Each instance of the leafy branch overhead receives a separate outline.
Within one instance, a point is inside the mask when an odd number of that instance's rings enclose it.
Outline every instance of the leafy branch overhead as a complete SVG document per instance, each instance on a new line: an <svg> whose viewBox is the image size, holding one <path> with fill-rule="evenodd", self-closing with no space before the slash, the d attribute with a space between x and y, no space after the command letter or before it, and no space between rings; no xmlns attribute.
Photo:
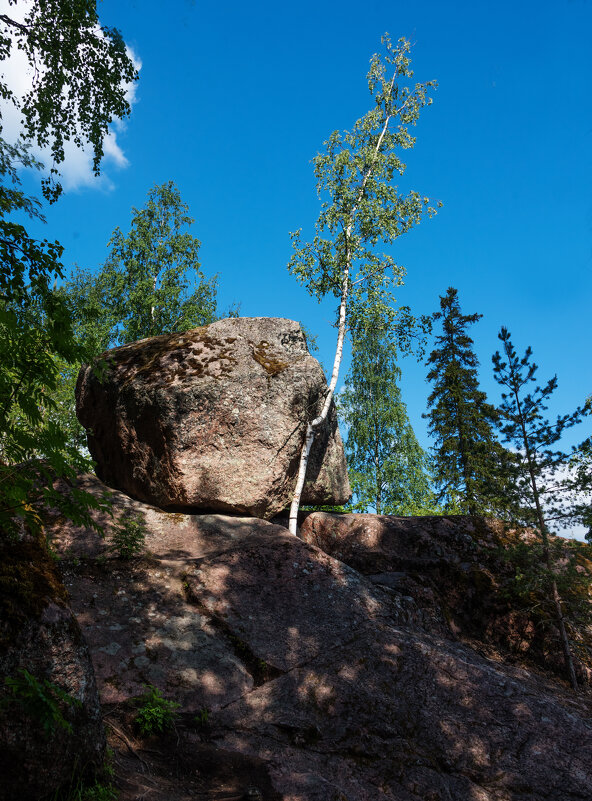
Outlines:
<svg viewBox="0 0 592 801"><path fill-rule="evenodd" d="M15 49L22 51L33 69L32 87L22 99L15 95L4 78L0 78L0 98L15 105L23 117L25 139L50 150L54 164L51 177L43 181L44 195L51 200L56 200L62 189L54 180L58 173L57 166L65 160L65 142L71 141L81 149L88 142L93 148L93 170L98 176L104 151L103 142L113 119L126 117L130 111L127 95L130 84L139 76L120 33L117 29L100 25L95 0L78 0L72 3L61 0L36 0L26 3L10 0L10 11L0 15L0 61L5 61ZM25 8L24 16L17 12Z"/></svg>
<svg viewBox="0 0 592 801"><path fill-rule="evenodd" d="M326 419L337 383L347 320L353 322L372 301L382 311L387 312L384 296L390 286L402 284L404 272L389 254L374 252L377 244L392 245L396 238L418 224L425 213L432 215L435 211L428 198L415 191L401 193L394 181L406 171L400 153L413 147L416 141L409 130L417 124L422 108L432 102L429 92L437 86L435 81L411 84L410 43L403 38L395 45L386 34L382 39L385 52L372 56L367 84L374 102L373 107L355 123L352 131L334 132L325 143L325 151L314 158L314 168L321 208L312 242L302 242L300 230L291 234L294 252L287 267L318 301L329 293L340 298L337 346L329 390L321 413L308 423L290 515L290 530L295 534L297 512L306 474L308 456L316 430Z"/></svg>
<svg viewBox="0 0 592 801"><path fill-rule="evenodd" d="M32 0L28 3L10 0L8 10L0 16L0 63L17 50L24 54L33 74L32 87L23 99L14 93L4 77L0 77L0 133L4 134L4 122L9 104L21 112L24 128L19 142L11 143L0 137L0 373L0 526L3 534L14 532L20 520L35 528L40 523L34 505L41 499L80 522L93 525L88 510L98 502L86 493L74 492L72 504L52 488L55 477L73 478L78 470L89 469L89 461L83 458L55 416L59 409L55 394L62 362L72 366L85 358L88 350L76 339L68 306L55 290L56 281L64 278L59 242L40 241L30 235L22 217L43 220L39 201L24 194L18 181L21 167L42 167L31 154L32 145L49 148L53 162L49 177L41 180L42 192L50 202L59 197L58 166L64 159L67 140L81 148L86 142L93 147L95 173L99 173L104 138L112 121L129 113L128 86L138 76L119 32L99 25L95 0Z"/></svg>

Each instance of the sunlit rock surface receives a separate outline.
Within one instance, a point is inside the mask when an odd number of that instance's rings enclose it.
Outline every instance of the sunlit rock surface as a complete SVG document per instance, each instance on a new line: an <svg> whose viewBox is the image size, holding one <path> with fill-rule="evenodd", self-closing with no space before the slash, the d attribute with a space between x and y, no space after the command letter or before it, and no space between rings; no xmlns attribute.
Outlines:
<svg viewBox="0 0 592 801"><path fill-rule="evenodd" d="M107 372L99 377L90 367L82 368L77 387L77 414L88 433L89 448L97 464L97 473L104 482L140 500L163 507L244 514L269 519L290 504L307 420L319 413L328 388L320 364L309 354L299 323L280 318L229 318L191 331L147 339L106 352ZM302 503L343 503L350 495L346 464L334 406L314 441Z"/></svg>

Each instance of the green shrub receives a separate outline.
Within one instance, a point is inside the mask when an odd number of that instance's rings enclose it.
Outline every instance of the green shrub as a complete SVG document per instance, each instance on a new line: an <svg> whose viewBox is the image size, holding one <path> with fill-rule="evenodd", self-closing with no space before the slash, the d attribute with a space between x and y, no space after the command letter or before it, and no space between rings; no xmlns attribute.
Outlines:
<svg viewBox="0 0 592 801"><path fill-rule="evenodd" d="M193 718L195 724L199 727L207 727L209 720L209 710L204 706Z"/></svg>
<svg viewBox="0 0 592 801"><path fill-rule="evenodd" d="M28 715L39 721L42 726L46 736L50 736L57 726L72 734L72 726L63 716L62 707L82 706L81 702L50 681L44 679L40 680L24 669L20 669L20 677L7 677L4 682L12 696L3 703L18 703Z"/></svg>
<svg viewBox="0 0 592 801"><path fill-rule="evenodd" d="M79 777L72 780L69 786L60 788L51 797L51 801L117 801L119 794L111 784L106 784L96 781L92 784L87 784Z"/></svg>
<svg viewBox="0 0 592 801"><path fill-rule="evenodd" d="M146 735L162 733L174 725L177 715L176 711L180 705L172 701L166 700L158 689L151 685L144 685L147 692L138 697L135 701L139 708L134 722L141 734Z"/></svg>
<svg viewBox="0 0 592 801"><path fill-rule="evenodd" d="M146 527L142 515L138 513L136 514L126 514L120 519L119 524L113 528L112 541L109 549L117 554L122 558L129 559L140 554L144 546L146 533Z"/></svg>
<svg viewBox="0 0 592 801"><path fill-rule="evenodd" d="M72 801L99 801L116 801L118 794L112 786L96 783L95 785L82 789L81 794L77 797L73 798Z"/></svg>
<svg viewBox="0 0 592 801"><path fill-rule="evenodd" d="M113 763L114 751L108 746L105 751L105 756L102 768L91 777L82 775L76 771L71 775L69 783L60 787L51 796L51 801L117 801L120 793L112 786L111 781L115 774Z"/></svg>

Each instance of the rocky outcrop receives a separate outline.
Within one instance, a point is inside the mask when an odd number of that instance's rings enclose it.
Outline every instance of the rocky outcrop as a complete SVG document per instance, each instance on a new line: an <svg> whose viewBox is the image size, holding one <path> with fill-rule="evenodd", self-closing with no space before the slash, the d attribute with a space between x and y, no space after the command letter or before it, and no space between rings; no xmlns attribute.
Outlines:
<svg viewBox="0 0 592 801"><path fill-rule="evenodd" d="M319 411L328 388L320 365L308 352L300 326L291 320L272 318L231 318L183 333L156 337L111 350L103 355L106 365L103 374L83 367L77 384L77 414L88 433L89 450L97 463L97 475L109 485L143 501L163 507L249 515L269 519L286 507L291 500L306 422ZM346 465L334 407L314 442L302 503L343 503L350 495Z"/></svg>
<svg viewBox="0 0 592 801"><path fill-rule="evenodd" d="M67 594L56 572L55 565L39 539L27 535L17 542L0 540L0 703L0 801L37 801L77 775L101 765L105 746L105 736L92 664L77 621L67 605Z"/></svg>
<svg viewBox="0 0 592 801"><path fill-rule="evenodd" d="M482 545L466 531L466 522L449 519L442 531L450 532L430 558L438 539L424 519L405 542L403 521L399 525L401 559L391 571L398 546L367 519L347 544L352 554L359 541L360 563L371 570L367 576L313 544L289 535L284 528L261 520L162 512L115 493L115 517L134 510L147 524L144 556L126 563L109 553L110 525L105 521L105 541L92 531L54 521L54 547L65 556L63 563L73 607L89 640L105 710L112 716L149 682L182 704L182 715L171 741L171 753L185 776L204 776L204 764L228 764L232 753L246 783L228 796L294 801L578 801L588 798L592 777L590 702L585 696L575 697L549 677L487 657L457 639L431 595L412 597L402 575L424 562L453 560L454 542L472 539L473 562ZM168 782L161 794L151 785L150 797L161 800L216 797L213 787L197 783L191 794L175 793ZM208 709L206 730L195 725L195 713ZM99 493L102 486L89 476L83 486ZM139 796L130 778L124 801ZM246 796L249 775L258 787ZM486 583L477 583L475 592L489 593ZM322 544L338 539L335 531ZM154 742L142 758L150 759ZM378 553L381 536L386 550Z"/></svg>
<svg viewBox="0 0 592 801"><path fill-rule="evenodd" d="M413 598L430 620L430 630L447 637L460 638L493 655L501 652L506 661L525 664L552 671L559 677L565 677L565 667L559 635L552 612L530 597L517 595L514 579L520 566L513 561L520 555L511 549L537 538L532 530L507 528L500 520L462 516L406 517L367 514L343 515L315 512L308 515L299 530L302 538L365 575L374 583ZM576 654L576 670L580 684L592 684L592 628L588 625L590 615L572 615L570 631ZM592 582L592 548L581 543L555 538L564 551L563 565L571 563L576 575L589 576L580 588L582 607L589 605ZM567 599L569 608L573 607L573 599Z"/></svg>

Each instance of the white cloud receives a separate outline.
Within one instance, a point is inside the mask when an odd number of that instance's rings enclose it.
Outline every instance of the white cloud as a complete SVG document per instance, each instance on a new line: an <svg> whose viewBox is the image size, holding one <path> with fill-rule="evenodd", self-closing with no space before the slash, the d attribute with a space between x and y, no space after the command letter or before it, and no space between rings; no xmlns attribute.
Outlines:
<svg viewBox="0 0 592 801"><path fill-rule="evenodd" d="M552 506L547 499L546 493L541 496L541 504L543 508L543 512L547 518L547 523L551 532L560 536L584 541L589 528L580 524L569 521L564 525L559 521L552 519ZM539 488L545 485L549 488L557 487L561 485L576 485L576 468L568 462L557 467L552 471L538 479ZM568 513L576 504L592 504L592 494L588 491L583 491L575 489L565 489L557 495L561 500L558 508ZM523 456L525 452L510 446L509 450L522 453Z"/></svg>
<svg viewBox="0 0 592 801"><path fill-rule="evenodd" d="M574 490L566 491L563 498L562 508L568 510L576 504L592 504L592 498L589 492L578 491ZM588 528L580 524L569 523L564 530L559 526L550 526L553 531L561 536L565 536L584 541ZM553 484L549 480L549 484L555 486L564 481L568 483L575 482L576 476L576 471L575 467L569 464L564 464L557 469L553 477Z"/></svg>
<svg viewBox="0 0 592 801"><path fill-rule="evenodd" d="M109 176L109 169L124 169L129 166L129 162L116 136L125 130L125 121L117 120L111 127L103 142L104 153L101 177L94 176L92 168L92 151L76 147L72 141L66 142L64 147L65 159L59 166L62 186L66 192L88 187L106 190L113 188L113 184ZM0 64L0 75L17 98L21 98L32 88L33 70L23 52L13 46L10 57ZM1 108L2 114L2 136L9 142L15 142L23 129L22 115L13 103L4 101ZM18 21L23 21L28 3L11 6L7 0L0 0L0 13L4 13ZM50 150L33 146L32 151L37 158L49 168L52 162ZM131 107L137 100L136 93L137 87L135 82L126 86L126 97ZM136 69L140 71L142 64L138 56L128 47L127 51Z"/></svg>

